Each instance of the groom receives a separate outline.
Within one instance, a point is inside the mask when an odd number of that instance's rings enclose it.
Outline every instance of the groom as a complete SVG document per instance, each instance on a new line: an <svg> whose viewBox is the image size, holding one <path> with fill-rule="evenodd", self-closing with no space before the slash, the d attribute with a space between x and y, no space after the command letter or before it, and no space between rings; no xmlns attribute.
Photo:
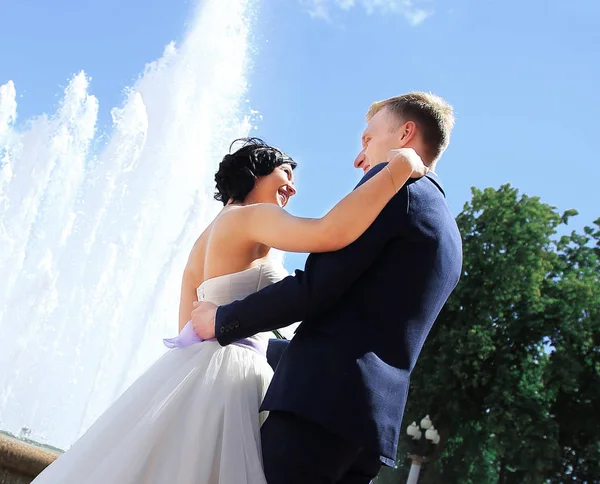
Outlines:
<svg viewBox="0 0 600 484"><path fill-rule="evenodd" d="M254 334L286 326L297 321L303 321L280 360L262 406L270 414L261 430L265 474L269 484L302 484L323 483L366 484L377 475L382 464L393 465L411 374L422 346L439 312L459 280L462 262L461 238L438 177L432 173L423 178L409 181L388 204L366 232L350 246L336 252L310 255L303 270L240 301L217 308L209 303L200 303L193 313L192 319L196 332L205 339L216 336L220 344L225 345ZM382 169L390 149L413 148L432 171L448 144L454 119L451 106L433 94L414 92L372 104L367 114L368 124L362 137L363 148L354 164L366 173L361 184Z"/></svg>

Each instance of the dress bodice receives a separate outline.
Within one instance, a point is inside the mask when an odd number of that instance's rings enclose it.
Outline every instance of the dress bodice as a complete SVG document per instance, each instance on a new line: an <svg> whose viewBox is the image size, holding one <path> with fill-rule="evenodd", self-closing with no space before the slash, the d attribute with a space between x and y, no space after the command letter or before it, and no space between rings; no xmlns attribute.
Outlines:
<svg viewBox="0 0 600 484"><path fill-rule="evenodd" d="M199 301L206 301L219 306L225 305L237 300L241 300L263 288L279 281L288 275L282 264L270 259L266 259L261 263L246 270L238 272L215 277L204 281L197 289L197 296ZM177 337L164 339L164 344L170 348L183 348L202 341L195 333L191 322L187 322ZM245 342L265 355L269 337L274 337L272 332L254 335L244 339Z"/></svg>
<svg viewBox="0 0 600 484"><path fill-rule="evenodd" d="M279 264L269 260L263 262L246 270L209 279L203 282L197 289L198 301L207 301L219 306L227 304L237 300L240 300L282 279L288 275L287 271Z"/></svg>
<svg viewBox="0 0 600 484"><path fill-rule="evenodd" d="M266 259L261 263L246 270L216 277L204 281L197 289L198 300L210 302L218 306L228 304L237 300L241 300L250 295L260 290L285 278L288 274L283 265L270 259ZM273 332L261 333L250 337L250 339L256 340L260 345L266 345L269 338L273 337Z"/></svg>

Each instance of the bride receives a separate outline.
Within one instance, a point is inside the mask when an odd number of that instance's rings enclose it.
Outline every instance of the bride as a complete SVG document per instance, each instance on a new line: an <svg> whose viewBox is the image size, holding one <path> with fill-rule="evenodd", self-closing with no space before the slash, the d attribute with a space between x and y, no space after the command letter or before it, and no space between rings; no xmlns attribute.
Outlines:
<svg viewBox="0 0 600 484"><path fill-rule="evenodd" d="M338 250L353 242L366 230L386 204L409 178L423 176L427 170L414 150L400 150L393 154L388 166L344 198L325 216L319 219L294 218L282 209L296 192L293 180L294 160L256 137L234 141L240 147L224 157L215 178L217 191L215 198L224 203L224 208L200 236L191 251L182 282L178 336L164 341L170 349L119 398L68 451L42 472L33 482L37 484L146 484L266 484L261 461L260 426L265 416L259 416L259 407L273 373L265 357L270 334L259 334L225 347L214 340L200 341L188 322L194 301L205 300L221 305L243 298L287 276L285 270L268 257L271 248L297 252L322 252Z"/></svg>

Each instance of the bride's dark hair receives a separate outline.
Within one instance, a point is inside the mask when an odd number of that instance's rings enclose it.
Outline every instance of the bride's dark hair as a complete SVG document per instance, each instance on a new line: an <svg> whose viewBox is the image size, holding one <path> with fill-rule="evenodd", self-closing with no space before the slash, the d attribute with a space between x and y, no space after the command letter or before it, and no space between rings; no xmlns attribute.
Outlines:
<svg viewBox="0 0 600 484"><path fill-rule="evenodd" d="M273 172L276 167L288 163L294 170L297 165L290 157L278 149L268 145L258 137L236 139L230 146L229 154L225 155L215 176L216 188L215 199L226 205L229 201L242 203L253 188L258 177L266 176ZM241 143L241 147L232 152L234 145Z"/></svg>

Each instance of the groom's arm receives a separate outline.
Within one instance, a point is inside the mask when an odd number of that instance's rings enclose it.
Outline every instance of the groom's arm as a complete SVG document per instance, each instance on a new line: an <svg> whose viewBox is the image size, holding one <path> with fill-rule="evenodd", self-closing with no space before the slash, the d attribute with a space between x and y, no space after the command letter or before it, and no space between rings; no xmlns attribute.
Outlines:
<svg viewBox="0 0 600 484"><path fill-rule="evenodd" d="M296 276L290 276L243 299L218 308L215 319L215 334L219 342L224 345L260 332L269 331L286 326L295 322L304 320L333 306L360 276L363 272L369 268L390 240L400 234L405 226L408 208L408 190L405 185L390 202L367 231L350 246L335 252L309 255L305 271L296 271ZM363 182L378 171L376 166L362 181Z"/></svg>

